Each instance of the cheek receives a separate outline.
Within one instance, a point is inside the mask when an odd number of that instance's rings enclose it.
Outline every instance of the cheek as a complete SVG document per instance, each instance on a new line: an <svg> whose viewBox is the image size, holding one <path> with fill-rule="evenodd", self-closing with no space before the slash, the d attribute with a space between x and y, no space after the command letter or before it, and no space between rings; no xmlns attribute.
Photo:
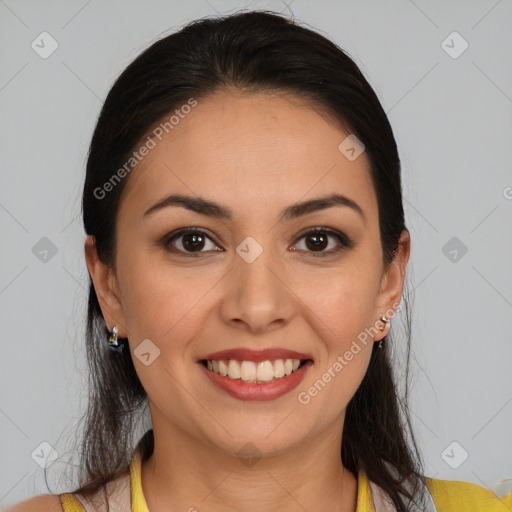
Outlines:
<svg viewBox="0 0 512 512"><path fill-rule="evenodd" d="M341 349L349 340L355 337L366 328L374 324L374 307L377 296L379 281L375 271L370 267L354 264L348 264L343 266L315 276L299 280L293 285L298 295L316 319L316 323L323 323L322 331L325 332L332 345L339 345Z"/></svg>
<svg viewBox="0 0 512 512"><path fill-rule="evenodd" d="M197 315L198 310L194 311L199 302L200 296L205 294L190 290L190 283L174 280L166 286L166 280L158 280L152 283L140 283L141 286L135 285L131 288L125 305L124 303L128 334L131 340L150 338L158 345L163 345L166 340L172 338L174 343L185 336L189 325Z"/></svg>
<svg viewBox="0 0 512 512"><path fill-rule="evenodd" d="M125 258L119 267L122 303L128 334L131 340L154 339L157 344L177 326L181 319L185 319L187 315L197 304L207 285L204 281L186 279L180 269L158 262L142 254L132 253L129 257Z"/></svg>
<svg viewBox="0 0 512 512"><path fill-rule="evenodd" d="M318 428L335 421L344 414L347 406L359 387L366 373L371 355L373 345L370 341L366 344L356 341L355 343L342 341L338 343L336 347L332 346L327 362L319 362L312 375L297 391L296 397L299 409L303 411L313 422ZM316 430L313 425L312 430Z"/></svg>
<svg viewBox="0 0 512 512"><path fill-rule="evenodd" d="M339 394L350 398L362 379L367 367L373 346L373 336L369 328L374 322L370 320L372 314L370 289L359 286L352 289L345 288L342 293L333 293L327 296L324 304L317 305L319 315L328 329L324 329L325 335L323 339L326 356L317 372L322 372L322 381L344 383L337 388ZM321 326L317 325L314 330L319 330Z"/></svg>
<svg viewBox="0 0 512 512"><path fill-rule="evenodd" d="M188 344L198 333L221 298L217 294L223 283L222 276L226 272L219 267L215 269L207 265L191 269L171 263L162 258L141 249L138 253L134 251L120 263L119 273L121 282L125 285L121 288L122 304L129 339L133 350L142 340L149 339L160 349L163 356L176 359L176 353L186 358L188 353L169 351L169 347L187 349Z"/></svg>
<svg viewBox="0 0 512 512"><path fill-rule="evenodd" d="M368 321L371 313L368 303L368 292L358 287L342 292L325 294L321 303L311 300L308 306L313 312L310 319L312 329L322 340L320 355L314 366L314 370L301 386L297 393L297 401L306 408L311 416L317 418L316 423L334 421L344 410L362 382L368 367L374 343L372 333L364 331L372 324ZM334 282L333 287L340 283Z"/></svg>
<svg viewBox="0 0 512 512"><path fill-rule="evenodd" d="M332 271L327 275L303 281L297 293L304 305L303 314L307 318L313 332L322 340L320 357L315 372L315 380L307 383L313 396L316 392L324 396L316 402L328 404L331 399L341 408L345 406L356 391L366 372L374 344L372 328L375 324L374 308L378 287L378 274L369 266L354 263Z"/></svg>

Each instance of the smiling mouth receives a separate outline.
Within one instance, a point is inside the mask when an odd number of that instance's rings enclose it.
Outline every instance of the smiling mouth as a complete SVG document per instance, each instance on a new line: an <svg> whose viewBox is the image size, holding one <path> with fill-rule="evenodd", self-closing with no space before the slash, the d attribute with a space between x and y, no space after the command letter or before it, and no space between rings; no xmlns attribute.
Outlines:
<svg viewBox="0 0 512 512"><path fill-rule="evenodd" d="M234 359L223 359L219 360L201 360L200 362L209 370L221 376L232 380L250 383L267 384L281 379L299 370L309 359L302 360L296 359L279 359L256 362L246 360L242 361Z"/></svg>

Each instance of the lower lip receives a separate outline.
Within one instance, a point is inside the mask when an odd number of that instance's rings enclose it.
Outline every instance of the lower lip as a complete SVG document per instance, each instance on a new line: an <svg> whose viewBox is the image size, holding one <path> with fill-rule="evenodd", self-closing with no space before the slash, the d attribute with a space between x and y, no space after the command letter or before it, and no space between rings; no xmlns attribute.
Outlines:
<svg viewBox="0 0 512 512"><path fill-rule="evenodd" d="M254 401L266 401L276 399L288 393L298 386L304 377L310 366L314 363L308 360L296 371L275 381L266 384L250 383L239 380L232 379L226 376L222 376L206 368L202 363L198 363L200 367L210 381L224 391L233 397L241 400Z"/></svg>

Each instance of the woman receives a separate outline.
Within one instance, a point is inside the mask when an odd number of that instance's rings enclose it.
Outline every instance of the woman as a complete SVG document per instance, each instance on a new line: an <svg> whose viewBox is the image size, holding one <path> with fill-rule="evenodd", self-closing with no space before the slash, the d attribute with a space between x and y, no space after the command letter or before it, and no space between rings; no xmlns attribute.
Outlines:
<svg viewBox="0 0 512 512"><path fill-rule="evenodd" d="M398 396L392 374L390 321L400 308L411 244L403 213L399 158L391 127L374 92L352 60L334 44L318 34L272 13L248 12L222 18L199 20L152 45L122 73L107 96L91 143L83 197L86 260L91 279L86 343L91 371L91 394L82 444L81 485L71 493L33 498L12 510L255 511L294 510L365 511L378 510L481 511L512 509L512 494L502 501L478 485L425 478L406 409ZM135 426L146 404L150 409L151 427L139 441Z"/></svg>

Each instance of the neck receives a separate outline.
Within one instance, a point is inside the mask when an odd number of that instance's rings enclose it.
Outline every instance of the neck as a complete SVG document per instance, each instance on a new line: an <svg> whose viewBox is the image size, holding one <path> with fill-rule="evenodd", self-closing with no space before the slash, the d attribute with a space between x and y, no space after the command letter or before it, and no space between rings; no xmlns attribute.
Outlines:
<svg viewBox="0 0 512 512"><path fill-rule="evenodd" d="M182 431L156 428L154 420L154 449L152 455L142 463L142 488L150 512L196 511L213 511L232 512L241 510L264 512L318 510L328 510L332 512L355 512L357 497L357 478L342 465L340 454L342 425L338 425L314 439L309 440L278 455L246 457L229 454Z"/></svg>

